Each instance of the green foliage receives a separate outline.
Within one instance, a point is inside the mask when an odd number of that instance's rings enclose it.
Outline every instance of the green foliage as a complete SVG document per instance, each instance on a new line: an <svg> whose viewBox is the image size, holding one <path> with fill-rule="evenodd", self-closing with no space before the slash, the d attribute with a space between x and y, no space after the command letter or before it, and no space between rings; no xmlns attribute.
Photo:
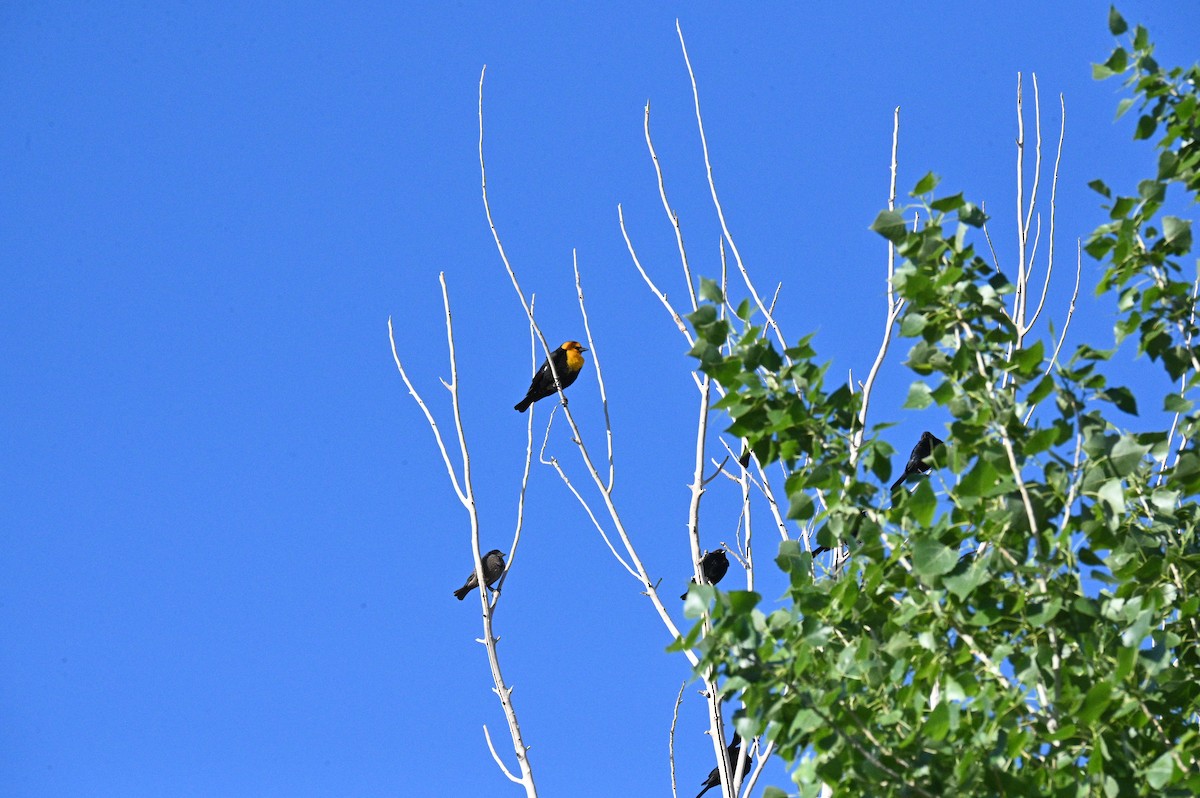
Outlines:
<svg viewBox="0 0 1200 798"><path fill-rule="evenodd" d="M712 631L704 638L699 623L688 636L703 654L701 668L717 667L725 693L745 703L735 722L744 737L763 733L790 767L801 796L816 796L824 783L838 795L1200 795L1200 542L1198 417L1191 394L1200 368L1194 356L1194 269L1182 265L1193 244L1190 221L1158 214L1172 185L1195 197L1200 187L1200 69L1164 71L1154 60L1147 32L1139 25L1095 74L1125 76L1140 114L1135 139L1162 133L1158 173L1126 197L1093 180L1110 218L1090 238L1086 249L1105 264L1097 291L1115 294L1118 306L1114 350L1081 345L1065 363L1050 367L1054 342L1020 336L1005 305L1013 285L977 255L971 242L985 215L960 195L936 196L937 177L929 173L914 188L918 225L893 210L880 213L871 228L893 243L901 257L893 286L906 303L898 329L911 343L906 364L916 376L906 407L939 406L952 419L931 478L890 500L877 486L890 481L893 451L872 428L855 449L860 394L848 385L827 386L827 364L818 364L811 335L781 353L739 312L739 330L718 314L721 291L706 280L703 305L691 317L700 369L729 391L715 408L729 414L729 434L746 439L760 461L787 466L788 517L808 524L822 545L847 544L851 556L825 577L796 540L782 543L776 563L790 581L785 603L770 610L757 594L708 588L691 610L708 613ZM1165 393L1110 384L1106 364L1131 339L1180 389ZM1170 415L1142 420L1151 431L1127 432L1118 422L1161 405ZM1114 35L1129 29L1114 8L1108 20Z"/></svg>

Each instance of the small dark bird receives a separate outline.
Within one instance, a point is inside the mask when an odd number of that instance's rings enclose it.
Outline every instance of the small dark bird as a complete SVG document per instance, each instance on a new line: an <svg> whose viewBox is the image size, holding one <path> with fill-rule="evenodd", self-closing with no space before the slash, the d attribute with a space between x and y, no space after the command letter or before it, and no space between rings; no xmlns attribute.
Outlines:
<svg viewBox="0 0 1200 798"><path fill-rule="evenodd" d="M505 565L503 552L499 550L490 550L481 559L486 586L490 587L503 573ZM475 571L472 571L462 588L454 591L455 597L460 601L464 599L466 595L478 587L478 581Z"/></svg>
<svg viewBox="0 0 1200 798"><path fill-rule="evenodd" d="M915 474L924 474L930 471L931 466L925 462L935 448L944 443L931 433L925 430L911 452L900 478L890 487L893 492L903 485L907 478Z"/></svg>
<svg viewBox="0 0 1200 798"><path fill-rule="evenodd" d="M751 450L747 446L743 451L739 457L738 462L741 467L745 469L750 467L749 466L752 454Z"/></svg>
<svg viewBox="0 0 1200 798"><path fill-rule="evenodd" d="M731 777L735 773L739 757L740 749L740 738L735 736L733 742L728 745L726 751L731 771ZM696 798L700 798L710 789L720 785L720 780L719 767L714 767L703 784L703 788ZM742 772L745 773L745 767Z"/></svg>
<svg viewBox="0 0 1200 798"><path fill-rule="evenodd" d="M705 583L714 585L720 582L727 572L729 567L729 562L724 549L719 549L705 554L700 562L701 570ZM692 578L689 583L694 584L696 579ZM686 592L679 598L686 599Z"/></svg>
<svg viewBox="0 0 1200 798"><path fill-rule="evenodd" d="M573 384L585 362L582 353L589 350L576 341L567 341L551 354L548 360L544 362L535 374L525 397L513 407L522 414L533 403L539 400L556 394L555 371L559 382L564 390ZM554 371L550 368L553 360Z"/></svg>

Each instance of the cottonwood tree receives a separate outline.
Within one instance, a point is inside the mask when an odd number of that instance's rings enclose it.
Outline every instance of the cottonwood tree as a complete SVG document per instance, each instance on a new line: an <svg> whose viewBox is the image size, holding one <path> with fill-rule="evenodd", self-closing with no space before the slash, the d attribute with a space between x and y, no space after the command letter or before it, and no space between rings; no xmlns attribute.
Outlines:
<svg viewBox="0 0 1200 798"><path fill-rule="evenodd" d="M704 652L701 668L716 668L722 692L745 703L736 726L745 737L763 735L791 767L801 795L897 796L988 795L1200 795L1197 700L1200 671L1200 547L1197 536L1200 454L1197 450L1196 271L1190 221L1162 213L1171 190L1179 207L1194 203L1200 188L1200 68L1166 70L1155 61L1147 30L1140 27L1095 72L1097 77L1124 76L1132 94L1118 110L1140 109L1135 138L1158 138L1158 171L1126 196L1095 180L1110 219L1087 238L1086 252L1105 263L1097 291L1117 299L1116 341L1079 345L1065 358L1062 336L1039 335L1028 275L1034 261L1026 251L1007 269L977 251L986 241L986 214L961 196L939 196L931 174L912 193L917 222L897 210L883 211L873 225L902 258L893 276L900 334L912 340L904 365L914 373L908 406L939 406L953 418L930 479L888 496L893 450L858 425L864 395L845 384L830 388L808 340L778 352L753 324L722 321L715 301L693 314L701 370L729 391L719 405L762 462L781 461L792 470L786 487L791 516L814 526L819 543L848 550L824 578L798 542L784 542L776 562L790 576L789 606L763 613L753 592L717 592L712 610L684 641ZM1115 385L1110 360L1131 345L1162 371L1162 380ZM1017 216L1023 245L1029 233L1033 202ZM1128 26L1114 9L1109 26L1119 36Z"/></svg>

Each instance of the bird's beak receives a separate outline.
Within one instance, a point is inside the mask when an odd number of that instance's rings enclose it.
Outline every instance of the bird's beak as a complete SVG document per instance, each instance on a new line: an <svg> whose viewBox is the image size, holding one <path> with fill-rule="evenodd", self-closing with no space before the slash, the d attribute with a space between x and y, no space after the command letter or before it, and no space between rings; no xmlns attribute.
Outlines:
<svg viewBox="0 0 1200 798"><path fill-rule="evenodd" d="M583 352L589 351L588 348L584 347L581 345L578 347L578 351Z"/></svg>

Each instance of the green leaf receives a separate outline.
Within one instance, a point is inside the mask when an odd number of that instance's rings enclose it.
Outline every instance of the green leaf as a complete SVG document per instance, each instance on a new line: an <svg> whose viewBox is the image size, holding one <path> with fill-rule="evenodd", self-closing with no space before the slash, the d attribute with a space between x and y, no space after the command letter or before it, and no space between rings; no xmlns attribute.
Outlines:
<svg viewBox="0 0 1200 798"><path fill-rule="evenodd" d="M732 590L725 594L729 602L731 610L736 614L746 614L753 610L761 600L761 596L757 592L742 590Z"/></svg>
<svg viewBox="0 0 1200 798"><path fill-rule="evenodd" d="M1134 416L1138 415L1136 400L1132 392L1128 388L1120 386L1113 386L1098 394L1099 398L1107 399L1124 412Z"/></svg>
<svg viewBox="0 0 1200 798"><path fill-rule="evenodd" d="M700 281L700 294L703 299L713 303L719 304L724 302L724 296L719 285L715 281L701 276Z"/></svg>
<svg viewBox="0 0 1200 798"><path fill-rule="evenodd" d="M1164 410L1168 412L1177 413L1187 413L1191 411L1194 405L1192 401L1184 398L1176 394L1169 394L1164 397Z"/></svg>
<svg viewBox="0 0 1200 798"><path fill-rule="evenodd" d="M933 172L929 172L920 179L910 194L910 196L916 197L920 195L928 193L934 189L940 183L940 177Z"/></svg>
<svg viewBox="0 0 1200 798"><path fill-rule="evenodd" d="M948 575L944 577L944 585L961 601L965 601L970 594L982 583L988 579L989 575L985 566L978 560L973 559L962 573ZM955 571L960 569L956 566Z"/></svg>
<svg viewBox="0 0 1200 798"><path fill-rule="evenodd" d="M962 193L956 194L933 201L930 206L933 210L943 212L948 212L956 210L964 205L965 201Z"/></svg>
<svg viewBox="0 0 1200 798"><path fill-rule="evenodd" d="M1148 31L1141 25L1137 25L1135 28L1133 45L1134 49L1141 51L1149 49Z"/></svg>
<svg viewBox="0 0 1200 798"><path fill-rule="evenodd" d="M1163 238L1175 251L1184 252L1190 250L1192 242L1191 227L1191 221L1171 216L1167 216L1162 219L1163 233Z"/></svg>
<svg viewBox="0 0 1200 798"><path fill-rule="evenodd" d="M928 321L927 317L923 314L915 312L905 313L901 323L900 335L907 337L915 337L920 336L927 325Z"/></svg>
<svg viewBox="0 0 1200 798"><path fill-rule="evenodd" d="M904 409L922 409L929 406L932 402L931 393L930 389L924 382L914 382L910 387L907 397L903 405Z"/></svg>
<svg viewBox="0 0 1200 798"><path fill-rule="evenodd" d="M1150 138L1154 133L1157 128L1158 122L1154 116L1150 115L1144 115L1139 118L1134 135L1134 140L1142 140Z"/></svg>
<svg viewBox="0 0 1200 798"><path fill-rule="evenodd" d="M788 798L787 793L777 787L769 786L765 788L761 798Z"/></svg>
<svg viewBox="0 0 1200 798"><path fill-rule="evenodd" d="M905 502L910 512L910 516L920 526L928 526L931 522L937 506L937 499L929 485L928 479L919 482L916 489L909 494Z"/></svg>
<svg viewBox="0 0 1200 798"><path fill-rule="evenodd" d="M936 741L944 739L950 728L950 706L948 702L943 700L938 705L930 714L924 728L925 735Z"/></svg>
<svg viewBox="0 0 1200 798"><path fill-rule="evenodd" d="M939 576L949 573L957 565L958 559L957 552L935 540L926 538L917 540L912 543L913 561L914 570L920 575L927 578Z"/></svg>
<svg viewBox="0 0 1200 798"><path fill-rule="evenodd" d="M1044 359L1044 348L1041 340L1037 340L1032 346L1024 348L1015 352L1012 359L1016 372L1024 376L1031 376L1039 370Z"/></svg>
<svg viewBox="0 0 1200 798"><path fill-rule="evenodd" d="M907 227L904 219L900 213L890 210L886 210L879 213L869 229L873 230L894 243L901 243L907 236Z"/></svg>
<svg viewBox="0 0 1200 798"><path fill-rule="evenodd" d="M983 226L989 218L987 214L979 207L972 203L967 202L958 211L958 219L965 224L978 228Z"/></svg>
<svg viewBox="0 0 1200 798"><path fill-rule="evenodd" d="M1168 751L1159 756L1147 769L1145 773L1149 785L1154 789L1161 789L1173 780L1174 766L1172 752Z"/></svg>
<svg viewBox="0 0 1200 798"><path fill-rule="evenodd" d="M1056 386L1053 378L1048 375L1041 379L1027 398L1027 402L1031 405L1036 405L1048 396L1053 391Z"/></svg>
<svg viewBox="0 0 1200 798"><path fill-rule="evenodd" d="M1114 36L1118 36L1124 33L1128 30L1127 24L1123 18L1114 6L1110 6L1110 10L1108 19L1108 23L1110 31Z"/></svg>
<svg viewBox="0 0 1200 798"><path fill-rule="evenodd" d="M1106 198L1111 199L1111 191L1107 185L1101 180L1097 179L1089 182L1087 185L1095 191L1099 193Z"/></svg>
<svg viewBox="0 0 1200 798"><path fill-rule="evenodd" d="M1128 53L1121 47L1116 47L1104 65L1108 69L1114 74L1122 73L1127 69L1128 63Z"/></svg>
<svg viewBox="0 0 1200 798"><path fill-rule="evenodd" d="M787 516L788 520L805 520L812 517L814 510L814 503L812 497L806 492L800 491L790 496L790 504Z"/></svg>

